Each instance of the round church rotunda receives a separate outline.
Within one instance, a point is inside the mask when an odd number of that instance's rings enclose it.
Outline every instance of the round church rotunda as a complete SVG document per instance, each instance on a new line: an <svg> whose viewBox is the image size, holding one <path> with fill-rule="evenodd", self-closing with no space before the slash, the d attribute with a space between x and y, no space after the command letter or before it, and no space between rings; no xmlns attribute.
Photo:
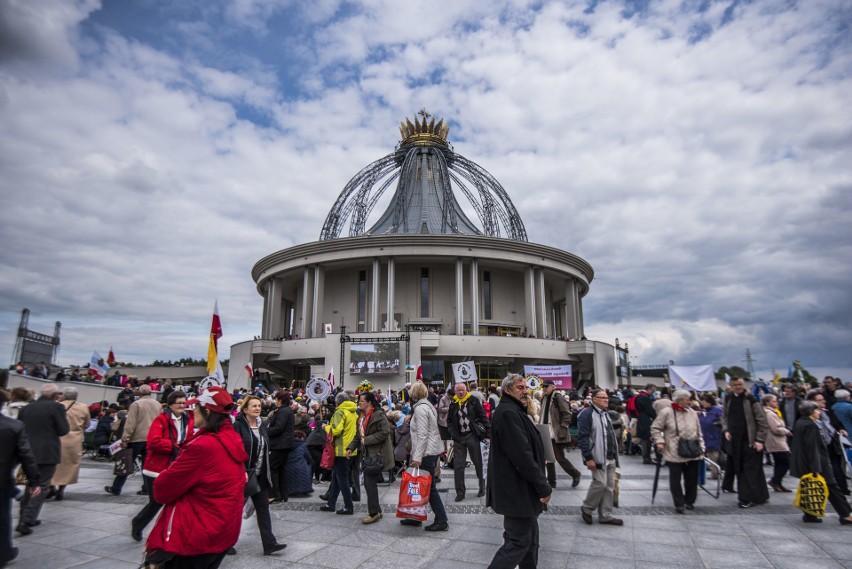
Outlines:
<svg viewBox="0 0 852 569"><path fill-rule="evenodd" d="M455 152L448 140L449 125L423 111L400 124L400 141L394 151L361 169L344 187L326 217L319 240L280 250L257 261L251 273L264 302L260 339L233 345L231 359L244 358L282 384L302 385L312 377L326 377L334 370L337 385L354 388L366 376L377 387L401 388L421 365L425 381L451 383L454 363L473 362L480 384L497 383L510 371L522 371L524 365L571 365L574 387L584 382L615 386L613 346L584 339L582 301L595 274L590 264L580 257L557 248L529 242L523 221L503 186L482 167Z"/></svg>

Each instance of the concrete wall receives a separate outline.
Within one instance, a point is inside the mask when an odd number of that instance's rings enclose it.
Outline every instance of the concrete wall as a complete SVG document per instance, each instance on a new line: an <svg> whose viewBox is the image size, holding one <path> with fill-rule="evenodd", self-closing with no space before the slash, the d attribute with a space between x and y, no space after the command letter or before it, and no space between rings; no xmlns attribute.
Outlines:
<svg viewBox="0 0 852 569"><path fill-rule="evenodd" d="M88 405L105 400L109 401L110 403L115 402L121 388L97 384L76 382L57 382L50 380L46 380L20 375L14 372L9 372L8 388L23 387L34 389L37 398L43 386L48 383L55 383L59 386L60 390L67 386L72 386L76 388L78 392L78 401Z"/></svg>

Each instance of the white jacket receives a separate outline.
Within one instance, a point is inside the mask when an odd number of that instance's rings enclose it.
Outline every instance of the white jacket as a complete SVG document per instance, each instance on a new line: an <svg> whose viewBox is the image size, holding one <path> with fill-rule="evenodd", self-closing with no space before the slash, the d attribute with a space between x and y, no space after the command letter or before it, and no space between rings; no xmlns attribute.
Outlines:
<svg viewBox="0 0 852 569"><path fill-rule="evenodd" d="M421 462L424 456L440 455L443 451L443 446L438 429L437 412L428 400L425 398L417 402L414 406L410 423L411 445L411 460Z"/></svg>

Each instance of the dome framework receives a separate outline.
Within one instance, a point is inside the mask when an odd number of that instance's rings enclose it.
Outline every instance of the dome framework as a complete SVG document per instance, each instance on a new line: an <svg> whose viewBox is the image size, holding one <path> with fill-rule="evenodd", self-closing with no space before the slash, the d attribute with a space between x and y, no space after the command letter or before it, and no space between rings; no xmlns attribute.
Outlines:
<svg viewBox="0 0 852 569"><path fill-rule="evenodd" d="M349 221L349 236L415 233L481 235L527 241L527 234L522 220L504 188L492 175L479 165L455 152L447 141L448 126L421 109L421 120L416 117L413 124L409 119L400 125L401 141L393 152L373 162L356 174L346 185L328 214L320 234L320 241L338 239ZM367 229L367 220L382 196L395 183L396 189L388 207L373 226ZM457 200L455 189L463 195L476 213L481 227L477 227L464 212Z"/></svg>

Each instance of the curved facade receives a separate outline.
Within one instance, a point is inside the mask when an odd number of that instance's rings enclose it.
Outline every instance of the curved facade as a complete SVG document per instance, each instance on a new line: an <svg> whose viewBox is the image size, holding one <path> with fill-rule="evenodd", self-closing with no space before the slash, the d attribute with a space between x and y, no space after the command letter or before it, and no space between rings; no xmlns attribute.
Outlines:
<svg viewBox="0 0 852 569"><path fill-rule="evenodd" d="M378 176L393 162L384 158L361 171L345 188L327 217L320 240L271 253L256 263L251 274L264 301L261 339L232 346L231 358L251 360L255 368L268 370L287 384L329 374L334 368L337 383L352 388L367 374L376 387L401 387L421 362L426 380L452 380L451 364L475 360L479 378L485 382L500 380L507 371L521 371L523 365L572 364L575 384L586 379L604 385L614 384L613 346L584 339L582 301L595 274L589 262L557 248L527 242L524 227L510 200L488 193L498 184L484 169L452 153L445 143L447 129L441 120L437 125L424 121L402 126L403 139L396 153L404 156L395 178L398 187L388 208L367 231L365 216L351 226L363 234L334 239L350 203L349 215L358 210L357 188L391 187ZM466 164L464 171L470 185L480 188L481 203L501 203L491 214L509 220L510 238L497 237L474 225L459 207L448 181L458 176L447 163ZM372 362L361 362L372 344L392 348Z"/></svg>

